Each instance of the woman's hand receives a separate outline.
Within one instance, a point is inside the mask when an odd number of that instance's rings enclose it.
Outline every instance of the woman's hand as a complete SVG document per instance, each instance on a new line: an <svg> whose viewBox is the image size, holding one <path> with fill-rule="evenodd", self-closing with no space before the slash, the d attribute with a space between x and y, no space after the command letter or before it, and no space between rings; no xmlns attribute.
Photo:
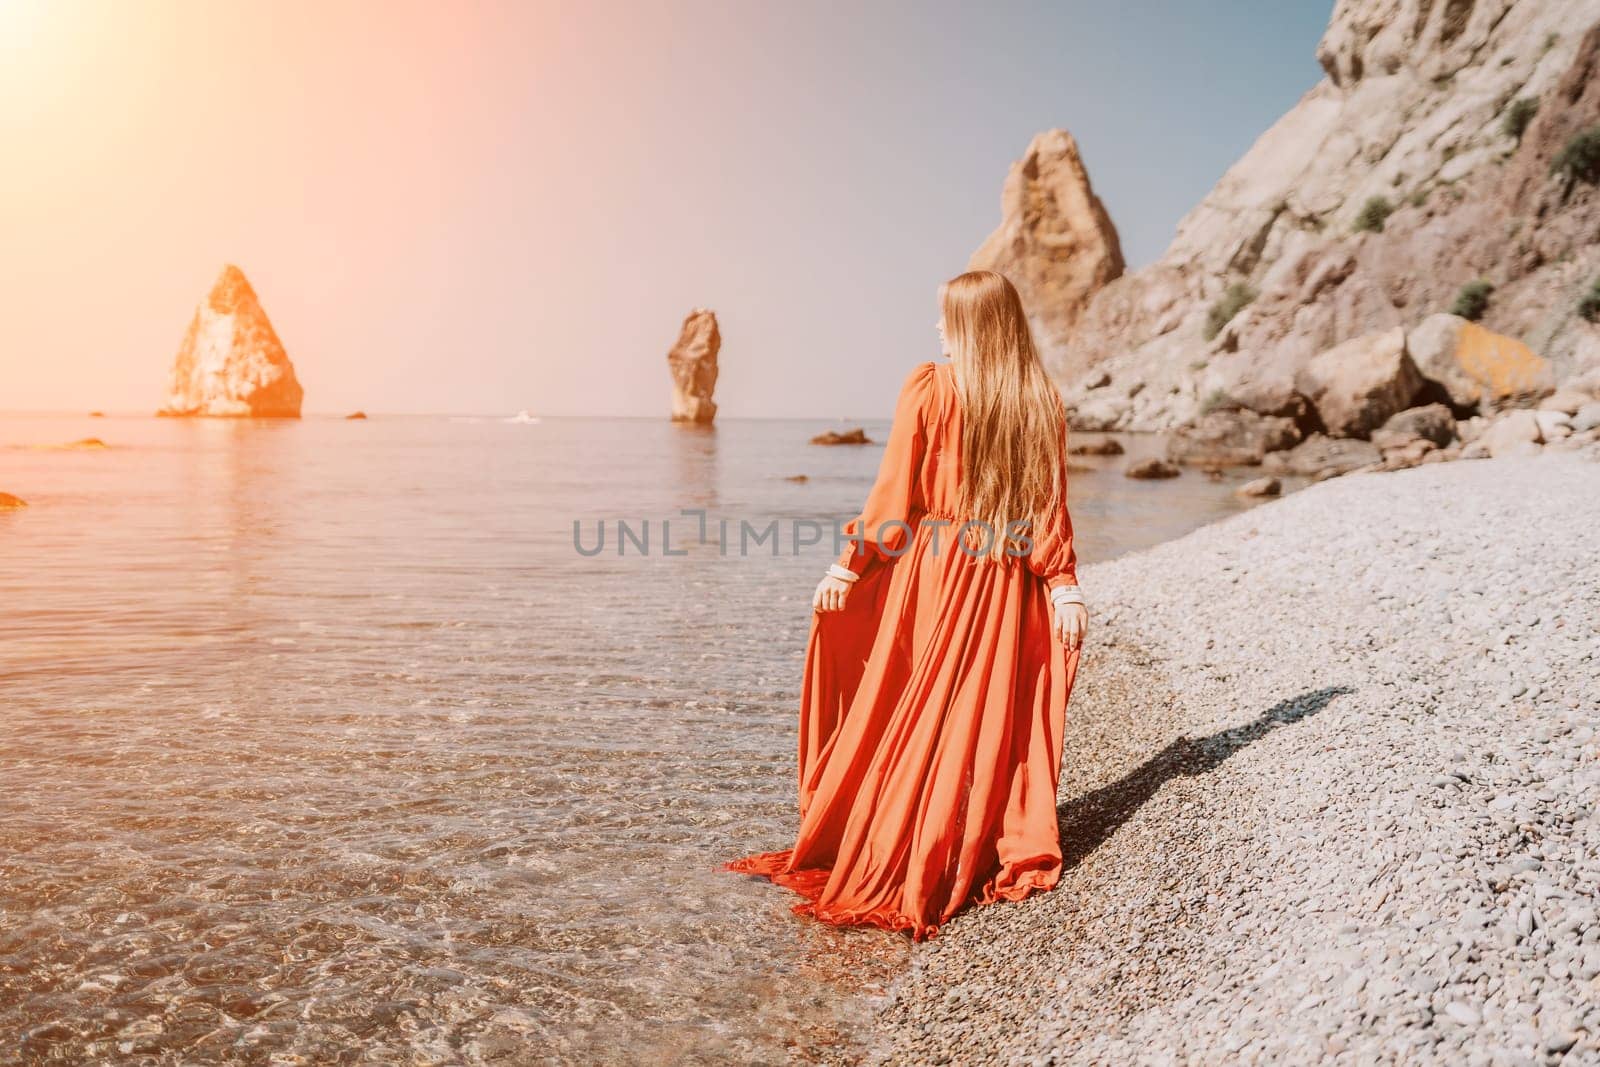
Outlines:
<svg viewBox="0 0 1600 1067"><path fill-rule="evenodd" d="M1054 635L1070 650L1077 650L1081 649L1087 626L1088 614L1085 606L1077 603L1063 603L1055 606L1053 629Z"/></svg>
<svg viewBox="0 0 1600 1067"><path fill-rule="evenodd" d="M831 575L826 575L817 585L813 599L813 612L835 612L843 609L845 601L851 587L851 583Z"/></svg>

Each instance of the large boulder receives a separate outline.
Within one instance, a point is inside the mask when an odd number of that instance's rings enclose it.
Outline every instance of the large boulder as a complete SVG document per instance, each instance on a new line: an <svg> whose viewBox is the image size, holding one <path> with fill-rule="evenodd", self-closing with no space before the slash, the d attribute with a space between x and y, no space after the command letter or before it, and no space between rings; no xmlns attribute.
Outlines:
<svg viewBox="0 0 1600 1067"><path fill-rule="evenodd" d="M1089 432L1101 432L1116 429L1127 416L1129 405L1127 396L1103 396L1095 395L1079 403L1069 405L1068 420L1070 429Z"/></svg>
<svg viewBox="0 0 1600 1067"><path fill-rule="evenodd" d="M1567 436L1572 433L1571 416L1559 411L1538 410L1533 413L1542 441L1547 443L1554 439Z"/></svg>
<svg viewBox="0 0 1600 1067"><path fill-rule="evenodd" d="M1175 462L1191 465L1213 467L1255 465L1261 463L1266 453L1291 447L1301 439L1301 434L1293 419L1277 416L1265 416L1247 409L1212 410L1191 424L1174 432L1168 443L1168 458Z"/></svg>
<svg viewBox="0 0 1600 1067"><path fill-rule="evenodd" d="M1518 455L1537 454L1543 439L1538 421L1533 411L1520 410L1511 412L1494 421L1473 444L1493 458Z"/></svg>
<svg viewBox="0 0 1600 1067"><path fill-rule="evenodd" d="M718 374L718 358L721 342L719 326L714 311L698 308L691 311L682 324L679 338L667 356L673 383L673 391L671 416L673 420L705 424L713 421L717 411L713 396Z"/></svg>
<svg viewBox="0 0 1600 1067"><path fill-rule="evenodd" d="M1279 359L1277 365L1269 366L1254 354L1241 354L1238 358L1218 360L1217 374L1210 380L1212 391L1223 394L1236 405L1266 415L1287 417L1298 422L1305 419L1310 409L1305 399L1296 389L1294 376L1300 364Z"/></svg>
<svg viewBox="0 0 1600 1067"><path fill-rule="evenodd" d="M303 393L294 368L248 280L239 268L230 264L223 268L206 299L197 307L174 364L167 399L159 414L167 416L300 417Z"/></svg>
<svg viewBox="0 0 1600 1067"><path fill-rule="evenodd" d="M1538 397L1554 388L1554 377L1550 364L1517 339L1494 332L1456 315L1436 314L1426 317L1407 337L1407 348L1422 376L1441 385L1454 405L1461 408L1494 407L1504 402Z"/></svg>
<svg viewBox="0 0 1600 1067"><path fill-rule="evenodd" d="M1542 410L1556 411L1573 415L1591 401L1591 394L1585 390L1570 388L1562 388L1541 400L1537 406Z"/></svg>
<svg viewBox="0 0 1600 1067"><path fill-rule="evenodd" d="M1392 416L1408 407L1424 385L1420 374L1407 353L1405 331L1398 327L1359 336L1322 352L1307 363L1296 378L1297 389L1311 402L1329 435L1341 437L1365 437Z"/></svg>
<svg viewBox="0 0 1600 1067"><path fill-rule="evenodd" d="M1040 353L1052 361L1064 349L1085 306L1100 289L1123 273L1125 266L1118 235L1105 208L1093 190L1074 138L1064 130L1056 129L1035 135L1023 158L1012 166L1002 192L1002 222L970 258L969 269L995 271L1006 275L1018 289L1028 313Z"/></svg>
<svg viewBox="0 0 1600 1067"><path fill-rule="evenodd" d="M1262 468L1274 473L1318 477L1340 474L1379 462L1383 458L1378 447L1365 440L1331 438L1322 434L1313 434L1294 447L1285 451L1269 453L1263 460Z"/></svg>
<svg viewBox="0 0 1600 1067"><path fill-rule="evenodd" d="M1371 440L1381 448L1389 448L1418 439L1426 440L1438 447L1444 447L1457 438L1457 424L1449 408L1443 404L1436 403L1405 410L1393 416L1371 434Z"/></svg>
<svg viewBox="0 0 1600 1067"><path fill-rule="evenodd" d="M1600 427L1600 400L1585 405L1576 412L1572 419L1571 425L1574 433L1582 433Z"/></svg>

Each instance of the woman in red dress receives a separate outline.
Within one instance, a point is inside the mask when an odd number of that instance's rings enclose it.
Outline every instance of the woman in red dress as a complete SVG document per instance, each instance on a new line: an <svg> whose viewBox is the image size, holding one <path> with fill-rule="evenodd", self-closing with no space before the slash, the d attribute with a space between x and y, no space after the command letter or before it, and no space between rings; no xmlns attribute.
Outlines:
<svg viewBox="0 0 1600 1067"><path fill-rule="evenodd" d="M793 848L753 855L725 864L729 870L765 876L807 898L793 909L831 923L905 930L921 941L967 904L1019 899L1057 885L1062 863L1056 808L1065 712L1088 619L1076 577L1072 525L1067 507L1065 406L1037 356L1018 293L1003 275L978 270L960 275L940 288L940 331L950 363L916 366L903 385L879 474L861 514L847 527L850 545L817 587L802 690L799 739L799 832Z"/></svg>

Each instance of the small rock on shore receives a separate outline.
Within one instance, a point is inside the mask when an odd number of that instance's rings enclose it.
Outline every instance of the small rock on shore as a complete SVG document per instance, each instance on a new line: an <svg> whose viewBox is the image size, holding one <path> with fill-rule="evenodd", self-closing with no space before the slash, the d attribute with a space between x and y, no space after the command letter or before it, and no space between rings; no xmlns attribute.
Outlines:
<svg viewBox="0 0 1600 1067"><path fill-rule="evenodd" d="M1249 481L1242 485L1235 491L1237 495L1244 497L1265 497L1278 496L1282 489L1282 484L1279 478L1271 476L1265 476Z"/></svg>

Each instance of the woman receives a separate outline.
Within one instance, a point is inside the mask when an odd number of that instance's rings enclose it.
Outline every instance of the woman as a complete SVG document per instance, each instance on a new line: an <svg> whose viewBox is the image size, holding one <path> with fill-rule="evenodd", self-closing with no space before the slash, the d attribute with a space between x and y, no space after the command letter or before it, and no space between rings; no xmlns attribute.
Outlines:
<svg viewBox="0 0 1600 1067"><path fill-rule="evenodd" d="M754 855L726 864L730 870L766 876L808 898L793 910L833 923L906 930L921 941L970 901L1017 900L1057 884L1062 862L1055 806L1066 708L1088 617L1077 581L1067 494L1065 409L1035 351L1019 295L1002 274L975 270L942 286L940 333L949 364L923 363L904 382L880 471L862 512L846 529L852 542L817 588L803 684L800 731L799 832L793 849Z"/></svg>

